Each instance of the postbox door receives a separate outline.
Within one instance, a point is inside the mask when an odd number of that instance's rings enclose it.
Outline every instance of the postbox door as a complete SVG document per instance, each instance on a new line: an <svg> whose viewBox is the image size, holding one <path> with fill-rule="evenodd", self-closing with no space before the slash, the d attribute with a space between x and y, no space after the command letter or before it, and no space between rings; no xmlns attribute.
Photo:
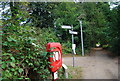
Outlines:
<svg viewBox="0 0 120 81"><path fill-rule="evenodd" d="M59 69L62 65L62 60L60 51L54 51L51 55L53 56L49 58L51 68L49 69L53 72L54 72Z"/></svg>
<svg viewBox="0 0 120 81"><path fill-rule="evenodd" d="M48 46L46 50L48 51L46 52L50 52L51 56L50 54L49 60L50 64L50 68L49 68L51 72L54 72L58 70L62 65L62 52L61 47L59 43L48 43L47 46ZM50 50L49 49L53 48L54 46L54 49Z"/></svg>

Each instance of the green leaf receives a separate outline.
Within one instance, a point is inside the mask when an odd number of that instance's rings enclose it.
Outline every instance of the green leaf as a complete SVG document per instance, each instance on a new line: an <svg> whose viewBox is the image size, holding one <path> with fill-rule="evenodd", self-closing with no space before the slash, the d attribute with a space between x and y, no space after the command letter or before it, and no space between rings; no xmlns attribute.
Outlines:
<svg viewBox="0 0 120 81"><path fill-rule="evenodd" d="M28 60L25 61L28 63Z"/></svg>
<svg viewBox="0 0 120 81"><path fill-rule="evenodd" d="M11 62L10 65L13 67L15 67L15 63Z"/></svg>
<svg viewBox="0 0 120 81"><path fill-rule="evenodd" d="M5 69L6 68L6 64L4 64L6 63L2 64L2 68Z"/></svg>
<svg viewBox="0 0 120 81"><path fill-rule="evenodd" d="M18 72L19 70L19 73L23 72L23 69L21 68L19 68Z"/></svg>
<svg viewBox="0 0 120 81"><path fill-rule="evenodd" d="M24 79L22 78L17 78L20 79Z"/></svg>
<svg viewBox="0 0 120 81"><path fill-rule="evenodd" d="M8 41L12 41L13 40L9 37L7 37Z"/></svg>
<svg viewBox="0 0 120 81"><path fill-rule="evenodd" d="M15 58L13 57L9 57L13 60L11 61L15 61Z"/></svg>
<svg viewBox="0 0 120 81"><path fill-rule="evenodd" d="M8 42L4 42L3 41L2 45L6 46L10 44Z"/></svg>
<svg viewBox="0 0 120 81"><path fill-rule="evenodd" d="M14 75L17 75L17 72L15 70Z"/></svg>
<svg viewBox="0 0 120 81"><path fill-rule="evenodd" d="M12 56L12 54L10 53L4 53L1 55L5 56L3 55L8 55Z"/></svg>
<svg viewBox="0 0 120 81"><path fill-rule="evenodd" d="M39 71L39 72L36 73L43 73Z"/></svg>
<svg viewBox="0 0 120 81"><path fill-rule="evenodd" d="M24 78L27 79L31 79L29 78Z"/></svg>
<svg viewBox="0 0 120 81"><path fill-rule="evenodd" d="M16 70L14 68L10 68L12 69L10 70L14 72Z"/></svg>
<svg viewBox="0 0 120 81"><path fill-rule="evenodd" d="M28 65L33 65L33 63L29 63Z"/></svg>
<svg viewBox="0 0 120 81"><path fill-rule="evenodd" d="M57 49L55 47L51 47L50 50Z"/></svg>
<svg viewBox="0 0 120 81"><path fill-rule="evenodd" d="M50 57L53 57L53 55L50 55Z"/></svg>
<svg viewBox="0 0 120 81"><path fill-rule="evenodd" d="M37 68L34 68L34 70L37 70Z"/></svg>

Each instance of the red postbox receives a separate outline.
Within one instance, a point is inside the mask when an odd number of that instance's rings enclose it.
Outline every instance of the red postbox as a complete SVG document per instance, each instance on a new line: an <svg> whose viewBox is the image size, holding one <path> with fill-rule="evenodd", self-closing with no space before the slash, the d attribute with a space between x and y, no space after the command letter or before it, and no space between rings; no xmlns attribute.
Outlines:
<svg viewBox="0 0 120 81"><path fill-rule="evenodd" d="M50 56L48 60L49 60L50 64L49 70L52 72L56 72L58 69L62 67L62 51L61 44L59 43L48 43L46 47L46 51L50 53Z"/></svg>

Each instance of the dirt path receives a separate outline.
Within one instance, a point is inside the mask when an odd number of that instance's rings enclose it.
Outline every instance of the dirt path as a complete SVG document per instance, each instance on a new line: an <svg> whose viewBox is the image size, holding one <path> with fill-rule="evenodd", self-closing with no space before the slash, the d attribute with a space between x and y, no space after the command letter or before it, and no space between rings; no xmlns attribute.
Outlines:
<svg viewBox="0 0 120 81"><path fill-rule="evenodd" d="M83 79L118 79L118 59L116 58L112 58L108 56L107 52L103 51L96 51L92 52L92 55L83 57L75 57L75 66L79 66L82 67L83 72L82 73ZM63 57L63 63L69 66L72 66L72 57Z"/></svg>

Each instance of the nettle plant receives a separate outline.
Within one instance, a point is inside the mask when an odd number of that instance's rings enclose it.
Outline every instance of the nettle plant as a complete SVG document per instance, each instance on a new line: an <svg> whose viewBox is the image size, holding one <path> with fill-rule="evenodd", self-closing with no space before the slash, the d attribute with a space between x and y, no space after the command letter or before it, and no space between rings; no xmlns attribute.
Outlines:
<svg viewBox="0 0 120 81"><path fill-rule="evenodd" d="M2 24L3 28L2 37L2 71L2 78L5 79L39 79L44 79L48 77L50 73L48 70L48 66L49 64L47 60L49 55L47 54L49 53L45 52L45 46L44 48L41 46L44 46L40 44L37 38L33 37L37 34L34 27L32 27L25 25L20 25L19 23L24 20L25 20L26 17L28 17L28 13L21 10L19 10L18 15L17 13L14 19L9 19L3 20ZM4 14L2 15L6 16L8 15Z"/></svg>

